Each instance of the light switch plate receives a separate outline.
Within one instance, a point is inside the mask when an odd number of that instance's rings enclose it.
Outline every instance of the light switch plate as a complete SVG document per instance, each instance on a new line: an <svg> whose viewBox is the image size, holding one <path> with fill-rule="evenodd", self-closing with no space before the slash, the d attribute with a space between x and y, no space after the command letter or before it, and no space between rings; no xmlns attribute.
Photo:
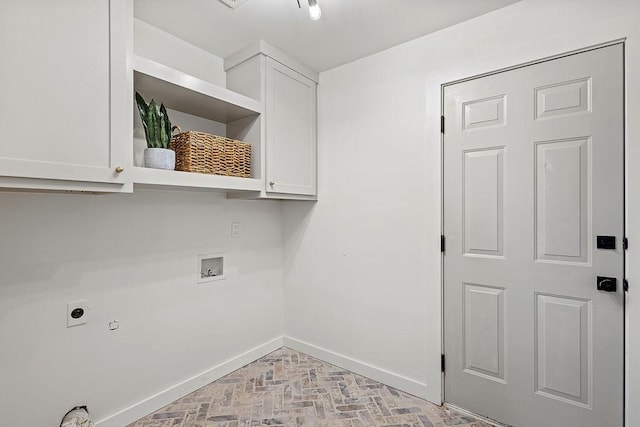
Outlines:
<svg viewBox="0 0 640 427"><path fill-rule="evenodd" d="M240 236L240 223L238 222L232 222L231 225L231 237L234 238L239 238Z"/></svg>

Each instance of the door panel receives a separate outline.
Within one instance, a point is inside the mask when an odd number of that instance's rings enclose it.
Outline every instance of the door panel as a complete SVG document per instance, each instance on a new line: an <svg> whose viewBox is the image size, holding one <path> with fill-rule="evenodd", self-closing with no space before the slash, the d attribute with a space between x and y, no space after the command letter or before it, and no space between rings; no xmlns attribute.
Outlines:
<svg viewBox="0 0 640 427"><path fill-rule="evenodd" d="M623 378L623 289L605 293L596 289L596 276L614 277L621 285L623 278L623 119L623 76L622 45L614 45L448 86L444 90L444 107L447 126L444 138L444 231L448 243L444 257L445 391L445 401L504 423L517 426L622 426ZM618 244L615 250L597 249L595 242L598 235L616 236Z"/></svg>
<svg viewBox="0 0 640 427"><path fill-rule="evenodd" d="M484 99L473 100L463 104L463 115L464 129L466 131L493 126L505 125L505 96L497 96Z"/></svg>
<svg viewBox="0 0 640 427"><path fill-rule="evenodd" d="M503 148L494 148L496 149L478 150L464 152L464 188L463 192L464 216L464 230L465 254L501 256L503 248L502 238L503 234L502 210L503 186Z"/></svg>
<svg viewBox="0 0 640 427"><path fill-rule="evenodd" d="M540 119L545 118L591 111L590 105L591 95L590 90L591 82L591 78L584 78L573 81L563 82L541 87L535 89L536 109L536 119Z"/></svg>
<svg viewBox="0 0 640 427"><path fill-rule="evenodd" d="M556 141L535 142L536 154L535 158L536 170L535 184L536 188L536 218L535 227L537 260L552 260L568 262L588 262L588 243L591 239L588 223L588 210L589 196L592 192L590 176L587 166L591 163L590 154L590 138L573 139Z"/></svg>
<svg viewBox="0 0 640 427"><path fill-rule="evenodd" d="M591 393L591 356L592 351L591 342L591 301L550 295L538 294L536 298L535 366L536 372L536 393L560 400L565 400L589 406ZM557 325L564 325L558 329Z"/></svg>
<svg viewBox="0 0 640 427"><path fill-rule="evenodd" d="M504 359L504 289L473 284L464 283L464 328L463 332L464 346L464 368L466 372L482 376L499 381L505 381Z"/></svg>

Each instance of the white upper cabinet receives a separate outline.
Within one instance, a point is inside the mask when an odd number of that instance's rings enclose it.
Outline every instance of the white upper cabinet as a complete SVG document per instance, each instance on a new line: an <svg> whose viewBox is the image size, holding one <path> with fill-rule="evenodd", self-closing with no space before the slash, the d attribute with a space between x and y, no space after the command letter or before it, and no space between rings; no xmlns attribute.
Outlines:
<svg viewBox="0 0 640 427"><path fill-rule="evenodd" d="M67 0L45 1L1 0L0 5L0 49L3 59L0 69L0 127L2 134L0 145L0 187L59 190L110 191L130 191L132 107L131 103L132 79L128 62L132 33L132 5L130 0Z"/></svg>
<svg viewBox="0 0 640 427"><path fill-rule="evenodd" d="M262 152L260 167L264 181L264 187L260 195L263 198L314 200L317 194L317 156L316 152L317 140L317 88L318 74L292 59L273 47L261 41L236 54L225 59L225 69L227 73L227 88L261 100L264 106L262 133Z"/></svg>
<svg viewBox="0 0 640 427"><path fill-rule="evenodd" d="M307 195L316 195L316 83L284 65L270 58L266 59L266 161L265 176L267 185L265 192Z"/></svg>

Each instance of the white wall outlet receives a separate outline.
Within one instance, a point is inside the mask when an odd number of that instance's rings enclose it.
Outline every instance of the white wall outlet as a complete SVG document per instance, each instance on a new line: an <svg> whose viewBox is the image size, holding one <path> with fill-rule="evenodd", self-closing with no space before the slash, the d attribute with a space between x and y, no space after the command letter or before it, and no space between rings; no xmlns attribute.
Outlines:
<svg viewBox="0 0 640 427"><path fill-rule="evenodd" d="M68 302L67 307L67 327L71 327L85 324L87 323L88 311L87 300L79 300L72 302Z"/></svg>
<svg viewBox="0 0 640 427"><path fill-rule="evenodd" d="M240 223L238 222L232 222L231 225L231 237L234 238L239 238L240 236Z"/></svg>
<svg viewBox="0 0 640 427"><path fill-rule="evenodd" d="M198 274L197 283L206 283L212 281L224 279L224 254L211 254L209 255L202 255L198 256Z"/></svg>

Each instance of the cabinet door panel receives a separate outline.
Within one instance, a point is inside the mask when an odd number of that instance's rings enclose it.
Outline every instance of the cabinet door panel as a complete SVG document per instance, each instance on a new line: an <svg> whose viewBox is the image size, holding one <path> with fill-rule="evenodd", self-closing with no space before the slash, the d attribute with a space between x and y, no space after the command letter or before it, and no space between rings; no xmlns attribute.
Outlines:
<svg viewBox="0 0 640 427"><path fill-rule="evenodd" d="M267 58L267 90L266 99L267 103L266 140L266 191L276 193L316 195L316 83L270 58Z"/></svg>
<svg viewBox="0 0 640 427"><path fill-rule="evenodd" d="M0 128L3 132L0 147L0 176L109 183L125 183L126 173L114 172L116 166L127 166L122 147L127 142L119 140L124 133L112 132L112 116L114 101L111 96L112 83L123 84L113 91L126 92L125 59L119 58L113 63L112 56L125 54L122 36L118 36L118 43L113 43L109 22L117 20L115 14L122 16L123 1L95 0L67 0L45 1L3 0L0 4L0 51L5 59L0 67ZM119 112L117 117L127 117ZM126 33L126 27L118 30Z"/></svg>

